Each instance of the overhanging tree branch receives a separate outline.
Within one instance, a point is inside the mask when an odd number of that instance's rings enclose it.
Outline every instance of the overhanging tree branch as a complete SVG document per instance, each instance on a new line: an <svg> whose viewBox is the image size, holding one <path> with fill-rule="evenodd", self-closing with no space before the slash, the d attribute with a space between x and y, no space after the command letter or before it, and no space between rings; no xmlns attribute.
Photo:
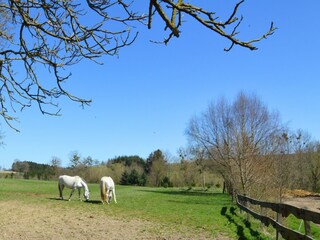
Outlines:
<svg viewBox="0 0 320 240"><path fill-rule="evenodd" d="M65 97L84 106L90 104L91 100L78 97L73 95L65 88L64 84L72 74L66 71L66 67L76 64L83 59L89 59L99 64L99 58L105 55L113 56L118 54L119 49L131 45L135 40L138 33L131 33L130 22L142 22L145 17L129 11L130 6L121 1L101 1L87 0L88 8L84 11L85 6L75 1L62 1L58 0L46 1L29 1L11 0L7 2L0 0L0 12L1 16L0 25L0 103L2 107L0 114L8 123L15 119L16 106L21 109L32 106L32 102L36 102L41 112L50 115L59 115L60 109L55 99ZM39 78L38 68L47 69L51 74L51 80ZM86 15L87 11L95 12L98 18L91 26L88 22ZM26 77L16 75L14 69L22 62ZM108 14L109 11L120 11L121 16L113 17ZM113 30L105 25L113 22L118 27ZM6 107L9 102L10 109ZM9 31L9 25L13 30Z"/></svg>
<svg viewBox="0 0 320 240"><path fill-rule="evenodd" d="M260 37L253 40L243 41L235 37L240 32L236 31L242 22L243 18L242 15L240 18L236 17L240 6L245 1L243 0L236 4L232 12L226 21L218 21L219 17L215 16L216 14L214 12L206 10L191 4L185 3L184 4L184 0L178 0L177 2L170 0L150 0L150 6L154 6L156 14L157 12L159 15L166 24L166 28L170 29L171 33L169 35L164 41L165 44L167 44L173 36L178 37L181 35L179 29L182 24L181 18L180 20L181 13L186 13L185 14L198 22L203 26L225 38L231 41L231 46L225 49L225 51L230 51L234 45L238 45L247 48L251 50L258 50L253 44L262 40L273 34L276 29L272 22L269 29L269 30ZM168 9L169 13L171 15L172 22L164 9ZM149 16L149 29L151 26L151 22L152 18ZM175 19L178 14L179 16L178 20Z"/></svg>
<svg viewBox="0 0 320 240"><path fill-rule="evenodd" d="M15 115L16 111L31 107L34 102L42 114L59 116L60 110L57 99L64 97L79 103L83 106L89 105L91 100L78 97L69 92L65 84L71 75L67 68L85 59L101 64L100 57L117 55L120 49L130 45L136 40L138 33L135 28L135 23L146 25L151 29L153 17L158 14L165 25L165 30L169 30L169 35L163 42L167 44L173 37L179 37L184 17L190 17L215 33L231 41L231 46L224 50L229 51L235 44L253 50L257 49L253 44L271 35L275 30L273 23L267 32L260 37L247 41L243 41L237 38L238 30L243 18L236 17L239 7L244 1L240 1L233 9L229 17L224 21L219 21L215 13L180 0L150 0L147 14L139 13L135 10L134 3L143 4L134 0L102 0L70 1L52 0L48 1L40 0L0 0L0 116L12 127L11 122L16 120ZM42 69L50 73L45 79L38 74ZM95 20L90 20L92 15Z"/></svg>

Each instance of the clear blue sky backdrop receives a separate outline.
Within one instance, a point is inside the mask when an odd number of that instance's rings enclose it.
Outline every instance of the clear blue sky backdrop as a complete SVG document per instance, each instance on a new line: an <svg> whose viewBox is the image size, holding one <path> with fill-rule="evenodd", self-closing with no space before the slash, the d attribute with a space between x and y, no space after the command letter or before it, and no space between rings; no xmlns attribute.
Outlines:
<svg viewBox="0 0 320 240"><path fill-rule="evenodd" d="M154 30L140 29L141 33L135 44L121 51L119 57L108 57L103 59L104 65L100 66L92 62L82 62L72 69L73 74L68 86L70 91L76 95L93 100L91 106L83 109L75 103L61 99L60 104L63 116L59 117L42 116L35 106L18 114L20 122L14 125L22 131L18 134L1 122L4 144L1 148L0 167L9 169L15 160L24 160L42 163L49 163L53 156L60 158L64 166L68 166L71 152L76 151L83 157L89 156L100 161L105 161L116 156L129 155L138 155L145 158L158 148L174 157L178 149L187 145L185 130L191 117L204 111L209 103L223 96L232 101L241 90L257 94L270 109L279 111L282 121L289 124L290 129L302 129L309 132L314 139L320 140L320 85L319 76L320 32L318 15L320 4L319 0L289 1L247 0L240 9L245 19L241 29L244 38L254 38L267 30L272 20L278 29L274 35L258 44L259 51L252 51L235 46L230 52L224 52L223 48L229 46L229 42L214 34L188 19L179 39L173 39L168 46L157 45L148 41L163 39L163 25L156 25ZM201 1L201 3L216 5L218 10L226 9L220 1Z"/></svg>

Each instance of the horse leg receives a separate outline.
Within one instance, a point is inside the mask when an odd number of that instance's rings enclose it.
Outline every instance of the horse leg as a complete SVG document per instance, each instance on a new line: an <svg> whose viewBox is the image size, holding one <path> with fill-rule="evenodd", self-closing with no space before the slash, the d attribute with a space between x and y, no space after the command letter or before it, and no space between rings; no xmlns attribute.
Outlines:
<svg viewBox="0 0 320 240"><path fill-rule="evenodd" d="M107 203L109 204L110 203L109 192L110 194L110 189L107 189L106 194Z"/></svg>
<svg viewBox="0 0 320 240"><path fill-rule="evenodd" d="M63 193L64 185L63 185L59 183L58 182L59 195L61 200L63 200Z"/></svg>
<svg viewBox="0 0 320 240"><path fill-rule="evenodd" d="M81 188L78 188L78 193L79 201L81 201Z"/></svg>
<svg viewBox="0 0 320 240"><path fill-rule="evenodd" d="M104 190L104 202L108 203L108 189L105 183Z"/></svg>
<svg viewBox="0 0 320 240"><path fill-rule="evenodd" d="M69 199L67 200L71 201L71 196L72 198L73 193L75 190L75 188L72 188Z"/></svg>
<svg viewBox="0 0 320 240"><path fill-rule="evenodd" d="M112 200L112 198L113 190L109 190L109 193L108 198L110 204Z"/></svg>

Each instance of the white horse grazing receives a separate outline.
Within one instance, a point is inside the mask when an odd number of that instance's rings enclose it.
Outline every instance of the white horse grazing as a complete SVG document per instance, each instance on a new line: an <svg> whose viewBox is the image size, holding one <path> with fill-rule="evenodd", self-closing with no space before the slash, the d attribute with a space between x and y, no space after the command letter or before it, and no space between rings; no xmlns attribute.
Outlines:
<svg viewBox="0 0 320 240"><path fill-rule="evenodd" d="M116 204L117 203L116 198L115 189L115 185L113 179L110 177L102 177L100 183L100 187L101 199L102 203L107 202L108 204L110 203L112 199L112 195L114 196L114 200Z"/></svg>
<svg viewBox="0 0 320 240"><path fill-rule="evenodd" d="M77 176L73 176L61 175L63 176L59 176L58 185L60 196L60 197L63 201L63 191L64 187L70 188L72 189L71 192L69 199L70 202L72 195L76 188L77 190L78 188L79 196L79 200L81 200L80 193L82 187L84 190L84 197L88 202L89 198L89 190L87 185L83 179L81 177Z"/></svg>

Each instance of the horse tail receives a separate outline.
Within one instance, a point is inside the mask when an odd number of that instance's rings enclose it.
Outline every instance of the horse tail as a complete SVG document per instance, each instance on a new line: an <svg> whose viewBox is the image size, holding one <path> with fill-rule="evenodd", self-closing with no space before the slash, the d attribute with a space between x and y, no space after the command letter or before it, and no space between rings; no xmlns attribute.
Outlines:
<svg viewBox="0 0 320 240"><path fill-rule="evenodd" d="M115 190L115 186L114 185L113 191L112 191L115 203L117 203Z"/></svg>
<svg viewBox="0 0 320 240"><path fill-rule="evenodd" d="M105 183L106 185L105 181L102 180L104 179L101 179L100 184L100 190L101 198L102 202L106 202L107 200L106 191L106 187Z"/></svg>

